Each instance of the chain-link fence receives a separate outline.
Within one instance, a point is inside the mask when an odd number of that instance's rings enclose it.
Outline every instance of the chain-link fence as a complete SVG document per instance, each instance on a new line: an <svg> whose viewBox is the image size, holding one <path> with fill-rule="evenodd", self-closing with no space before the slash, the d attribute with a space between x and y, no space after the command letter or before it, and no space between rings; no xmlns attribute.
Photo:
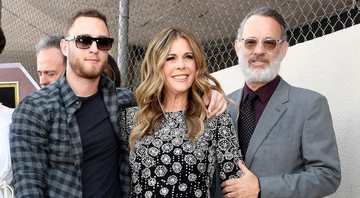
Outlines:
<svg viewBox="0 0 360 198"><path fill-rule="evenodd" d="M152 36L164 28L172 26L183 27L195 34L201 41L207 55L210 73L237 64L237 59L233 47L233 42L240 22L243 18L253 7L268 6L274 8L284 15L289 26L288 36L290 45L294 45L360 23L360 0L270 0L266 1L254 0L239 1L239 0L154 0L149 1L139 0L104 0L100 1L92 0L49 0L45 1L33 0L0 0L2 13L1 18L2 26L7 36L7 45L3 53L0 57L0 62L21 62L33 77L37 80L35 51L34 47L40 37L44 35L58 35L63 33L63 28L69 15L82 8L96 8L103 12L107 15L111 34L115 39L115 44L110 52L113 56L117 56L128 59L120 65L126 75L122 78L123 85L135 90L140 81L139 68L148 43ZM118 52L118 46L119 42L123 48L124 43L128 45L126 53ZM125 11L119 14L119 7L125 7Z"/></svg>
<svg viewBox="0 0 360 198"><path fill-rule="evenodd" d="M274 8L283 14L289 26L288 35L290 46L351 26L360 22L359 5L359 1L345 0L332 1L328 0L293 0L289 1L277 0L262 1L258 0L246 1L226 0L222 1L214 0L179 0L175 1L171 0L157 0L155 1L130 1L129 28L129 65L127 73L128 82L128 86L134 90L139 82L139 69L146 47L152 35L164 28L172 26L178 26L183 27L194 33L201 41L207 55L210 72L217 71L237 64L237 58L233 48L233 44L239 24L243 18L253 7L268 6Z"/></svg>
<svg viewBox="0 0 360 198"><path fill-rule="evenodd" d="M81 9L88 8L97 8L107 16L110 33L117 41L118 35L118 7L119 1L115 0L103 0L99 1L95 0L1 0L1 25L5 33L7 41L6 47L0 57L0 63L8 63L19 62L24 66L34 79L38 80L36 68L36 57L35 46L41 37L45 35L60 35L64 34L64 28L70 15ZM117 56L117 43L116 41L110 53Z"/></svg>

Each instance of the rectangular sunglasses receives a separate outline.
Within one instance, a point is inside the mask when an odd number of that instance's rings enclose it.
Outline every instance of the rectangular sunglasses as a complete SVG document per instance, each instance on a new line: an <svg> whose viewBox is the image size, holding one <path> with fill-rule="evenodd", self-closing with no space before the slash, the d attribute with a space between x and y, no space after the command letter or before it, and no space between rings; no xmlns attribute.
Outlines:
<svg viewBox="0 0 360 198"><path fill-rule="evenodd" d="M277 46L278 42L279 43L285 42L283 40L279 39L269 38L267 38L262 41L262 45L265 49L269 51L274 50ZM250 37L252 38L246 38L240 39L245 42L244 43L245 48L251 50L255 49L259 42L260 41L256 38Z"/></svg>
<svg viewBox="0 0 360 198"><path fill-rule="evenodd" d="M75 44L77 48L82 49L89 49L94 41L95 41L98 49L101 50L107 51L111 49L114 40L113 38L103 37L94 38L90 36L84 35L78 35L74 36L70 36L65 38L66 42L67 41L75 40Z"/></svg>

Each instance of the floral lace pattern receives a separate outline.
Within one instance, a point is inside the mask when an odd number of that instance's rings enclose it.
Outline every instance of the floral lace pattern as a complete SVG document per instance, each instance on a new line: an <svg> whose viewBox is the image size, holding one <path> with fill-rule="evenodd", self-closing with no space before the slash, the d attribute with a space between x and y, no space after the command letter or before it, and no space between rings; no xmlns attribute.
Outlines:
<svg viewBox="0 0 360 198"><path fill-rule="evenodd" d="M218 117L213 117L204 121L205 127L204 133L198 138L192 141L187 138L187 130L184 113L181 111L178 112L167 112L158 130L141 140L137 140L135 150L130 152L131 181L132 189L132 197L210 197L210 189L213 179L215 165L217 164L222 181L232 178L237 178L242 176L242 172L238 168L237 163L240 159L240 155L238 143L229 113L225 113ZM133 126L133 118L138 109L137 107L133 107L127 109L122 112L122 128L129 134Z"/></svg>

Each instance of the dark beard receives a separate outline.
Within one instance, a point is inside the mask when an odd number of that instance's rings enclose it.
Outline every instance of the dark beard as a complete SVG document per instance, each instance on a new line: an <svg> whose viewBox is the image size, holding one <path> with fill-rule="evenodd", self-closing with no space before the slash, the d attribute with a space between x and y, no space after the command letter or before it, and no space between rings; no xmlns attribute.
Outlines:
<svg viewBox="0 0 360 198"><path fill-rule="evenodd" d="M76 61L70 60L70 65L73 71L79 76L86 79L95 79L99 77L102 73L107 64L107 62L104 62L101 66L100 70L96 71L88 72L84 70L82 65L77 62L79 61Z"/></svg>

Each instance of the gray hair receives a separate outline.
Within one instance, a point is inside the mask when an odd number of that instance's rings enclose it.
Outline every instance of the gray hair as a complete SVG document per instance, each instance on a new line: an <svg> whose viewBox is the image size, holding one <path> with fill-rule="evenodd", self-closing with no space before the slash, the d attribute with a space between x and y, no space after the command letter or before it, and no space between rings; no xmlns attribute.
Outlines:
<svg viewBox="0 0 360 198"><path fill-rule="evenodd" d="M244 26L246 22L251 16L256 15L268 17L270 17L278 22L281 27L281 39L283 40L287 40L287 35L286 33L287 29L287 25L284 18L280 13L273 9L266 7L259 7L261 8L256 8L250 11L245 17L241 23L239 28L238 31L237 36L236 38L240 40L242 38L242 34L244 29Z"/></svg>
<svg viewBox="0 0 360 198"><path fill-rule="evenodd" d="M46 36L41 37L39 41L38 42L35 47L36 49L36 54L37 54L42 50L54 47L60 49L60 45L61 39L65 38L62 36L50 36L46 35Z"/></svg>
<svg viewBox="0 0 360 198"><path fill-rule="evenodd" d="M58 48L61 52L60 43L63 38L64 40L64 36L51 36L47 35L42 37L41 37L39 41L38 42L35 47L36 51L36 57L40 52L40 51L51 48ZM64 63L66 63L66 56L63 55L62 54Z"/></svg>

